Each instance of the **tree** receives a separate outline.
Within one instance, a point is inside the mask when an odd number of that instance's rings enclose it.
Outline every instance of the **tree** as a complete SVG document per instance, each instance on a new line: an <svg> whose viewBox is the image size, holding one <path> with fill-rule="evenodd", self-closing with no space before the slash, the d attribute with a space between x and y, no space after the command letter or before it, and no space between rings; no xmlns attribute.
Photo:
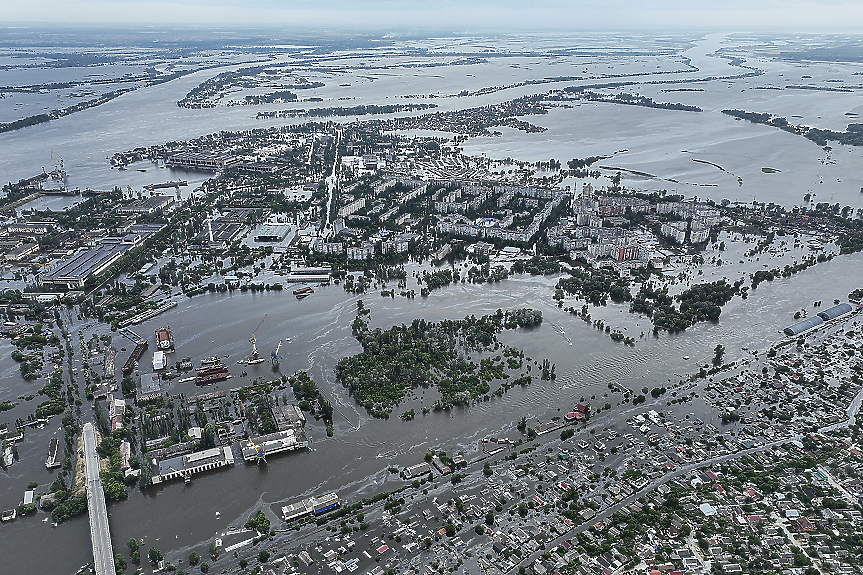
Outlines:
<svg viewBox="0 0 863 575"><path fill-rule="evenodd" d="M453 537L457 534L456 528L453 523L448 523L445 527L445 531L447 536L449 537Z"/></svg>
<svg viewBox="0 0 863 575"><path fill-rule="evenodd" d="M262 549L261 551L260 549L258 556L258 560L263 563L264 562L268 561L270 554L267 550Z"/></svg>
<svg viewBox="0 0 863 575"><path fill-rule="evenodd" d="M116 572L120 573L125 572L127 567L127 563L125 558L121 553L116 553L114 559Z"/></svg>
<svg viewBox="0 0 863 575"><path fill-rule="evenodd" d="M485 523L490 526L493 525L494 521L494 514L491 510L486 513L485 519Z"/></svg>
<svg viewBox="0 0 863 575"><path fill-rule="evenodd" d="M270 529L270 520L265 515L262 510L258 510L256 514L252 515L246 523L244 527L254 529L261 535L266 535Z"/></svg>
<svg viewBox="0 0 863 575"><path fill-rule="evenodd" d="M200 559L197 553L193 551L193 552L189 553L188 557L188 561L189 565L194 566L198 564L200 560Z"/></svg>
<svg viewBox="0 0 863 575"><path fill-rule="evenodd" d="M202 573L207 573L209 570L209 566L207 562L202 562L200 568Z"/></svg>
<svg viewBox="0 0 863 575"><path fill-rule="evenodd" d="M714 366L721 366L722 362L724 356L725 350L724 346L722 344L718 344L714 349L714 353L715 353L714 357L712 361Z"/></svg>
<svg viewBox="0 0 863 575"><path fill-rule="evenodd" d="M156 565L160 561L163 559L163 554L158 548L152 547L148 552L148 558L152 565Z"/></svg>

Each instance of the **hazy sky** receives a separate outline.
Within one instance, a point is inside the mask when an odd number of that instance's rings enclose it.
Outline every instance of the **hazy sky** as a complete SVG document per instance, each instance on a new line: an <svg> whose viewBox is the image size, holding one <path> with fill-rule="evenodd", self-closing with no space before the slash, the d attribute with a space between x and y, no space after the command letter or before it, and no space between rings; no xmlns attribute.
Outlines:
<svg viewBox="0 0 863 575"><path fill-rule="evenodd" d="M0 26L17 22L70 23L168 24L308 27L405 30L446 29L455 31L488 30L513 31L645 28L733 29L834 30L863 31L863 0L502 0L187 0L180 2L144 0L0 0Z"/></svg>

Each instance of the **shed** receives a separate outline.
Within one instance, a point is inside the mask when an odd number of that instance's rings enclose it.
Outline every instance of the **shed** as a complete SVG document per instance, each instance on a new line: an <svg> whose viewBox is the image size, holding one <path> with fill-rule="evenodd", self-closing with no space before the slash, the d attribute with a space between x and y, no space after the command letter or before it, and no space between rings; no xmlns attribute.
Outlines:
<svg viewBox="0 0 863 575"><path fill-rule="evenodd" d="M853 309L851 305L847 303L843 303L818 313L817 316L821 318L822 320L827 321L834 319L844 314L849 312Z"/></svg>
<svg viewBox="0 0 863 575"><path fill-rule="evenodd" d="M820 315L820 314L809 318L791 326L785 328L783 331L787 336L793 336L803 332L824 322Z"/></svg>

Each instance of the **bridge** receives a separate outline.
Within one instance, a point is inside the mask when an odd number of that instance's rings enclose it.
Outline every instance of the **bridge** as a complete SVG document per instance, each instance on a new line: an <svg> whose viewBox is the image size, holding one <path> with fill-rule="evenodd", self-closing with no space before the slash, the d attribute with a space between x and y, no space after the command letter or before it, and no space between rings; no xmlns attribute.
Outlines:
<svg viewBox="0 0 863 575"><path fill-rule="evenodd" d="M96 435L93 423L86 423L83 428L83 434L86 477L86 489L88 505L91 540L93 549L94 565L96 575L116 575L112 546L108 523L108 517L105 499L100 477L100 464L96 449Z"/></svg>

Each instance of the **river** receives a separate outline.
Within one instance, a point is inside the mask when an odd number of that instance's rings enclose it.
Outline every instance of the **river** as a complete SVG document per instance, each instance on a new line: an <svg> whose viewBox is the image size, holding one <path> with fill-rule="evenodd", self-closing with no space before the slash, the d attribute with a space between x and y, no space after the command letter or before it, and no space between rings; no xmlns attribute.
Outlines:
<svg viewBox="0 0 863 575"><path fill-rule="evenodd" d="M173 482L143 491L131 490L128 501L108 505L114 547L120 551L129 537L143 538L175 560L178 550L207 545L216 534L245 520L250 511L263 504L277 507L307 495L335 489L347 500L383 487L386 466L416 464L429 448L473 452L480 437L506 434L520 417L547 419L585 397L601 396L610 381L637 388L675 381L711 356L718 342L726 346L728 360L744 357L743 347L764 347L780 339L779 331L798 308L844 296L858 285L863 253L818 265L791 278L763 284L744 302L737 298L726 307L718 324L700 324L678 335L644 336L634 348L617 344L585 322L558 309L551 297L556 278L521 276L490 285L459 284L433 292L427 299L382 298L377 291L359 297L345 293L339 285L321 288L303 301L286 292L208 294L180 300L178 307L134 329L145 336L164 323L171 324L177 347L176 358L226 355L235 378L222 385L222 389L236 387L255 377L272 377L270 363L247 367L251 377L243 379L233 361L249 353L248 338L266 313L268 317L257 338L264 355L282 338L291 338L282 349L282 373L307 370L346 418L335 417L335 437L328 439L320 423L307 424L313 442L311 451L274 458L264 467L242 465L196 476L190 485ZM498 308L533 307L543 311L545 322L538 329L503 332L501 341L523 349L534 359L548 358L557 365L558 380L510 390L504 397L464 408L417 417L414 422L370 419L334 381L332 369L338 358L361 351L350 332L358 298L371 310L371 327L386 327L421 317L431 321L492 313ZM250 109L186 110L173 104L208 73L202 73L125 95L101 106L46 124L0 136L0 170L7 180L34 174L51 147L64 153L73 186L138 185L177 177L156 168L145 173L111 171L105 160L113 151L250 125ZM739 123L716 112L691 124L688 113L593 104L527 121L554 124L547 133L490 139L472 138L464 149L492 153L529 159L531 154L560 158L583 157L589 150L631 148L633 157L648 163L673 150L694 149L705 132L716 135L704 149L740 146L740 135L754 146L778 146L789 154L787 163L813 162L822 151L809 141L762 126ZM69 573L91 560L88 524L84 515L52 529L41 514L0 526L4 552L4 570L13 573ZM28 433L19 446L21 460L10 467L0 487L3 508L17 505L29 480L49 485L56 474L43 468L48 439L58 431L55 419L47 429ZM749 190L764 161L750 158L747 169L722 164L730 171L742 170L746 181L737 198L754 191L760 200L775 198L792 205L808 183L796 184L791 192L766 185ZM0 343L0 375L4 396L16 397L28 388L16 377L8 343ZM648 322L626 313L626 306L608 306L595 317L617 315L634 330ZM107 333L104 327L65 317L77 349L77 331ZM838 170L843 174L860 166L860 153L843 151ZM620 121L620 131L602 136L604 142L576 147L581 138L599 138L599 130ZM718 188L693 187L702 196L739 190L736 181ZM197 393L201 390L190 383L168 385L169 392ZM720 38L709 37L701 54L713 53ZM836 186L836 201L851 201L851 192ZM30 409L25 403L3 417L9 421ZM625 131L624 123L643 122L636 135ZM14 549L32 549L38 544L46 553L13 553ZM728 67L724 60L709 59L710 66ZM750 153L745 145L734 152L740 158ZM420 403L412 399L396 412ZM116 348L125 344L113 333ZM117 354L121 364L129 351ZM558 137L556 145L540 146ZM426 404L434 391L425 390ZM707 177L699 170L692 179ZM727 174L710 174L718 181Z"/></svg>

